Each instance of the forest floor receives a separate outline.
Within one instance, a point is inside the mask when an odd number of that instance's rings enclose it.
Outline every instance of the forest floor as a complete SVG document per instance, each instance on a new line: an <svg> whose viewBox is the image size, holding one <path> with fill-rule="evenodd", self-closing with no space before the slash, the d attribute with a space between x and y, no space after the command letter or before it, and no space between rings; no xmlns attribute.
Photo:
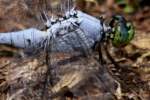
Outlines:
<svg viewBox="0 0 150 100"><path fill-rule="evenodd" d="M108 67L110 72L120 84L121 94L117 94L123 96L122 99L127 100L150 100L150 26L149 28L150 22L150 7L145 7L138 10L133 14L124 14L128 20L132 21L135 27L136 31L135 37L134 38L131 42L130 44L125 47L115 51L111 51L114 58L121 67L120 68L120 69L115 68L112 64L109 64ZM36 2L31 2L31 0L14 0L16 1L8 0L1 0L0 3L0 32L4 32L15 31L25 29L30 27L34 27L39 28L43 25L40 25L41 21L39 21L37 15L36 10L35 10L37 6L33 7L33 5L36 5ZM93 16L97 16L102 15L106 18L111 16L112 15L112 11L107 9L105 9L105 5L100 6L98 5L93 6L90 10L88 8L84 7L80 7L81 5L78 7L80 8ZM4 51L18 52L19 50L18 49L10 48L4 46L0 46L0 66L5 65L7 64L9 60L14 59L14 58L9 55L9 57L7 56L1 56L1 52ZM0 87L2 82L1 76L0 75ZM1 71L1 66L0 69ZM92 100L94 99L89 99ZM0 99L1 100L1 96Z"/></svg>

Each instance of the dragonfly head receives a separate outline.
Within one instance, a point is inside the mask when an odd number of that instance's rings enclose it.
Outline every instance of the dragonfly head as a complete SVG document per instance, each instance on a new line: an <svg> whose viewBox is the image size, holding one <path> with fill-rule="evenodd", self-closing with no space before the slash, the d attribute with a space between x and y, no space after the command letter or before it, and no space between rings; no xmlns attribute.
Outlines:
<svg viewBox="0 0 150 100"><path fill-rule="evenodd" d="M135 33L134 27L131 22L127 22L124 17L123 17L119 15L115 16L113 16L113 18L110 24L110 25L112 28L113 37L112 38L112 42L113 46L118 47L127 45L133 38Z"/></svg>

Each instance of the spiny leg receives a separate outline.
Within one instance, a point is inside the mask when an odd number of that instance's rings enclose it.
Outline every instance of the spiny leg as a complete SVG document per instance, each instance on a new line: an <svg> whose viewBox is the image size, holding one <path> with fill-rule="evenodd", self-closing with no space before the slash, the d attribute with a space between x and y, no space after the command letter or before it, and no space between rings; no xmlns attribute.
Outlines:
<svg viewBox="0 0 150 100"><path fill-rule="evenodd" d="M112 63L113 64L114 64L116 68L120 68L120 66L114 59L111 55L108 50L108 46L106 45L104 45L105 51L108 58Z"/></svg>
<svg viewBox="0 0 150 100"><path fill-rule="evenodd" d="M104 27L103 26L104 20L102 16L99 17L100 21L100 25L102 26L102 30L101 30L100 34L102 38L100 39L99 40L97 44L99 56L99 61L101 65L104 65L105 63L102 52L103 47L105 42L106 42L105 39L106 36L105 35L106 33L104 31Z"/></svg>

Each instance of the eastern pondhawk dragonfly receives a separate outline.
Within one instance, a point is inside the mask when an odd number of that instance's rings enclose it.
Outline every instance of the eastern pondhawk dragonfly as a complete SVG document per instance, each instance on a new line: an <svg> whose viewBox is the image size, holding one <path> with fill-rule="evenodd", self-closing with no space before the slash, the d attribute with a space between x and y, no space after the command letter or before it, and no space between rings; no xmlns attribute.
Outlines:
<svg viewBox="0 0 150 100"><path fill-rule="evenodd" d="M103 45L105 43L109 41L111 41L112 45L117 47L128 44L132 39L134 35L134 30L133 25L125 20L124 17L118 15L114 16L113 17L111 22L110 22L108 26L103 20L104 19L98 19L85 13L75 9L72 7L70 5L71 0L67 0L62 3L61 10L64 14L60 17L61 16L54 17L53 13L50 18L45 11L42 12L41 17L44 22L46 28L44 31L33 28L23 30L16 32L1 33L0 36L0 44L6 44L25 49L28 52L33 53L33 56L42 51L46 54L45 60L47 67L47 72L45 76L45 84L49 84L53 86L56 82L52 82L51 76L51 70L52 68L51 63L52 57L50 57L52 53L56 53L58 52L63 53L67 53L71 54L75 56L80 55L87 57L92 56L93 52L96 52L95 49L98 48L99 54L99 59L102 60L102 55L100 49ZM45 85L44 90L47 89ZM15 88L13 87L13 89L17 89Z"/></svg>

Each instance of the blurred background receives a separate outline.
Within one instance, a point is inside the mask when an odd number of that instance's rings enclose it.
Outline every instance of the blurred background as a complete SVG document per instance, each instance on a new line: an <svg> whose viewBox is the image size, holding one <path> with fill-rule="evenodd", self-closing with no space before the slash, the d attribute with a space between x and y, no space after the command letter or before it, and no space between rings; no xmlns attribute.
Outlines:
<svg viewBox="0 0 150 100"><path fill-rule="evenodd" d="M91 14L89 15L98 16L109 17L113 14L122 14L128 18L130 20L132 20L136 27L136 28L141 30L144 29L144 31L149 32L150 30L150 29L148 26L150 23L150 1L148 0L71 0L75 3L70 3L71 6L75 5L77 8L85 12ZM63 3L63 1L68 1L66 0L14 0L16 1L8 0L0 0L0 31L11 31L19 29L24 29L24 28L33 26L34 28L37 24L41 24L41 23L38 17L40 16L38 15L41 10L46 9L51 10L49 9L53 8L53 11L59 11L58 9L56 10L56 9L59 5ZM30 23L31 21L32 23L32 24ZM140 22L140 26L139 24Z"/></svg>
<svg viewBox="0 0 150 100"><path fill-rule="evenodd" d="M61 4L66 3L63 1L69 1L67 0L14 0L0 0L0 30L1 32L6 31L11 31L19 29L23 29L29 27L36 27L41 23L39 19L39 14L42 8L42 10L48 9L47 10L60 11L60 9L58 10L59 9L56 10L56 8L60 7ZM143 29L148 32L150 31L150 28L148 27L150 23L150 5L149 0L69 0L75 3L70 3L70 7L74 5L79 9L94 16L98 16L109 17L113 14L122 14L128 18L130 20L132 20L136 27L136 28L141 30ZM32 25L31 23L32 21ZM140 26L139 24L140 22Z"/></svg>
<svg viewBox="0 0 150 100"><path fill-rule="evenodd" d="M131 71L123 72L121 76L118 77L125 81L122 81L122 85L129 84L129 87L137 90L140 97L143 98L142 100L149 100L150 96L150 42L150 0L74 0L73 6L74 4L78 10L79 9L95 17L102 16L106 19L110 19L112 15L116 14L120 14L124 16L125 16L125 18L133 23L135 27L136 33L134 38L129 45L124 48L121 48L118 54L118 50L114 51L114 55L113 53L114 58L118 61L118 63L125 65L131 65L125 67ZM56 7L60 5L60 0L0 0L0 32L4 32L15 31L24 29L32 27L40 28L43 27L43 24L39 17L40 11L46 9L49 11L53 8L53 13L58 11L61 10ZM130 93L127 89L127 91L123 91L130 94L131 90ZM0 51L5 48L0 47ZM142 99L131 99L134 100L140 100ZM122 88L124 88L124 90L126 90L126 86ZM2 61L3 58L0 59ZM134 93L133 90L132 93ZM136 95L138 94L133 94Z"/></svg>

